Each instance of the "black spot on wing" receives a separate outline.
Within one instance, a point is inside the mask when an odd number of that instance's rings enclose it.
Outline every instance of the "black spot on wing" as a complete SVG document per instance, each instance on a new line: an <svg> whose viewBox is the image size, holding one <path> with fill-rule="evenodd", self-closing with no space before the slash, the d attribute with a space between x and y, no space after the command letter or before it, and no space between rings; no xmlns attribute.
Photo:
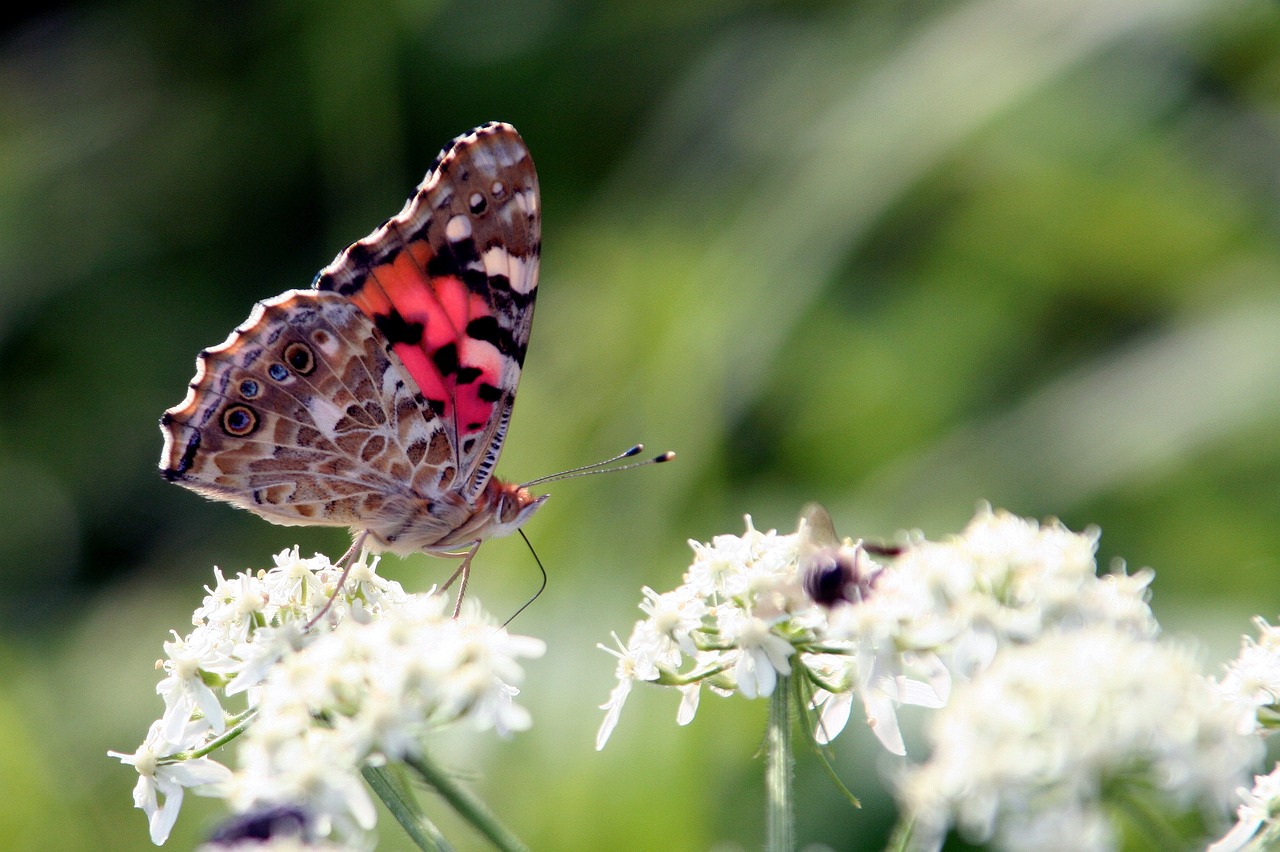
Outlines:
<svg viewBox="0 0 1280 852"><path fill-rule="evenodd" d="M424 331L423 322L407 322L397 309L392 308L389 314L374 314L375 325L391 344L403 344L416 345L421 342Z"/></svg>
<svg viewBox="0 0 1280 852"><path fill-rule="evenodd" d="M474 239L466 238L449 244L428 261L426 269L429 276L434 277L446 276L458 278L474 293L487 293L489 286L489 279L483 268Z"/></svg>
<svg viewBox="0 0 1280 852"><path fill-rule="evenodd" d="M471 320L465 328L467 336L480 341L490 343L502 354L510 357L514 357L518 348L514 339L509 330L502 327L494 316L488 315Z"/></svg>
<svg viewBox="0 0 1280 852"><path fill-rule="evenodd" d="M526 293L522 293L512 288L506 276L499 275L486 278L489 297L497 311L506 313L524 311L532 305L536 296L536 288Z"/></svg>
<svg viewBox="0 0 1280 852"><path fill-rule="evenodd" d="M455 343L450 342L439 347L432 355L433 362L442 376L447 376L457 371L459 367L457 348Z"/></svg>
<svg viewBox="0 0 1280 852"><path fill-rule="evenodd" d="M161 472L165 479L171 482L185 478L186 472L190 469L199 450L201 443L201 432L197 429L193 429L176 467L172 468L162 468ZM161 419L161 425L167 428L173 423L173 419L167 412Z"/></svg>
<svg viewBox="0 0 1280 852"><path fill-rule="evenodd" d="M428 261L427 269L428 275L450 275L460 277L464 274L466 265L480 261L474 239L469 237L464 239L449 243L448 249L437 254Z"/></svg>
<svg viewBox="0 0 1280 852"><path fill-rule="evenodd" d="M366 242L361 241L353 244L346 250L348 264L360 268L367 268L371 266L375 263L375 249Z"/></svg>

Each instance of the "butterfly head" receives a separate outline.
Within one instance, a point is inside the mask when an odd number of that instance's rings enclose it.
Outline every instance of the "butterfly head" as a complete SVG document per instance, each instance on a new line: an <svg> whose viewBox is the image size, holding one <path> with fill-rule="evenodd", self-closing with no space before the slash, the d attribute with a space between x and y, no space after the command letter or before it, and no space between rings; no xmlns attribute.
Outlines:
<svg viewBox="0 0 1280 852"><path fill-rule="evenodd" d="M495 478L491 480L486 489L491 495L491 514L485 527L484 534L486 538L500 537L512 534L527 521L542 504L547 500L549 495L534 496L527 488L519 484L499 481Z"/></svg>

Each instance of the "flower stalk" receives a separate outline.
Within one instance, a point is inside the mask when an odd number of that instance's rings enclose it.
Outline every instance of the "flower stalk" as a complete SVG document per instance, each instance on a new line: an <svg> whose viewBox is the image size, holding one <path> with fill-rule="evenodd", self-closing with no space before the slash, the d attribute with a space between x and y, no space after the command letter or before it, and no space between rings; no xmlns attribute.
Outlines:
<svg viewBox="0 0 1280 852"><path fill-rule="evenodd" d="M523 852L528 848L497 819L485 803L468 788L460 784L449 773L438 766L425 753L407 757L406 763L453 808L455 812L491 842L496 848L505 852Z"/></svg>
<svg viewBox="0 0 1280 852"><path fill-rule="evenodd" d="M794 778L794 757L792 749L790 691L787 676L782 676L770 699L766 742L767 756L766 783L767 809L766 813L767 849L771 852L790 852L795 844L793 794Z"/></svg>
<svg viewBox="0 0 1280 852"><path fill-rule="evenodd" d="M423 852L451 852L452 848L439 830L428 818L402 776L391 767L366 765L362 770L362 775L370 787L405 831L410 840Z"/></svg>

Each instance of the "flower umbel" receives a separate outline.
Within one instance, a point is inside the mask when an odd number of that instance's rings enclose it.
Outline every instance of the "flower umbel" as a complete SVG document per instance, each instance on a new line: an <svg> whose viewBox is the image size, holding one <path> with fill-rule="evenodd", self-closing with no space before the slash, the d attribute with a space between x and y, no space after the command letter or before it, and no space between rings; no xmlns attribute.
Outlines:
<svg viewBox="0 0 1280 852"><path fill-rule="evenodd" d="M1237 732L1260 738L1269 737L1280 725L1280 630L1259 616L1255 621L1258 631L1258 638L1243 636L1239 656L1227 665L1223 676L1212 683L1215 693L1232 710ZM1280 843L1280 764L1270 774L1255 776L1253 789L1242 787L1237 790L1237 822L1227 834L1210 847L1210 852L1234 852L1238 850L1263 850L1276 848Z"/></svg>
<svg viewBox="0 0 1280 852"><path fill-rule="evenodd" d="M692 721L702 684L721 696L737 692L748 698L770 696L779 677L793 676L810 687L815 740L827 743L843 729L856 697L879 741L893 754L906 754L895 711L903 703L938 709L947 702L953 680L966 680L989 666L999 647L1026 644L1048 633L1102 623L1134 636L1153 636L1157 626L1145 601L1152 572L1098 576L1094 555L1098 532L1074 533L1055 522L1043 525L983 507L961 535L937 543L911 535L900 548L868 548L863 542L837 538L826 510L810 506L793 535L756 531L749 516L744 536L717 535L709 544L691 542L695 557L679 587L662 594L646 588L641 608L648 617L637 622L626 642L605 650L617 657L617 678L596 743L601 749L614 729L633 683L640 681L681 689L679 724Z"/></svg>
<svg viewBox="0 0 1280 852"><path fill-rule="evenodd" d="M852 647L846 640L829 635L829 605L842 595L832 590L820 603L806 588L806 570L811 554L822 548L825 571L835 564L858 565L867 578L882 570L853 541L815 541L812 521L803 521L797 534L784 535L756 530L748 516L745 536L719 535L708 544L690 542L695 555L682 586L662 595L646 587L641 608L649 617L636 623L626 644L618 640L619 650L605 648L617 657L618 684L604 708L607 712L596 742L601 749L612 732L633 682L644 681L677 687L682 693L678 722L686 725L694 716L702 683L723 696L737 692L748 698L772 696L780 677L800 674L819 687L844 674L830 661L845 656ZM823 532L831 526L823 510L815 509L825 520ZM829 591L838 585L825 581L819 585ZM842 689L854 688L851 677Z"/></svg>
<svg viewBox="0 0 1280 852"><path fill-rule="evenodd" d="M939 849L948 829L954 825L967 840L1007 850L1108 850L1120 848L1114 814L1142 802L1148 821L1197 809L1211 815L1219 812L1258 755L1257 743L1236 733L1231 708L1216 697L1191 655L1181 648L1100 625L1047 635L1036 642L1002 651L987 671L957 688L949 705L930 718L928 736L934 749L928 761L902 777L898 797L914 825L914 845L920 849Z"/></svg>
<svg viewBox="0 0 1280 852"><path fill-rule="evenodd" d="M185 787L225 798L238 811L304 806L317 836L355 839L375 825L376 811L361 774L370 766L422 757L427 734L460 721L504 735L530 727L529 713L514 702L522 672L518 659L539 657L545 648L540 640L512 635L486 618L472 598L457 620L443 595L413 595L376 574L376 560L357 562L324 621L310 632L303 627L324 607L341 571L323 556L302 560L295 549L276 555L273 569L228 579L221 575L194 616L195 630L166 644L165 676L157 689L165 697L165 711L136 755L113 754L141 774L134 802L149 815L153 843L163 843L174 824ZM205 755L239 737L239 769L233 772Z"/></svg>

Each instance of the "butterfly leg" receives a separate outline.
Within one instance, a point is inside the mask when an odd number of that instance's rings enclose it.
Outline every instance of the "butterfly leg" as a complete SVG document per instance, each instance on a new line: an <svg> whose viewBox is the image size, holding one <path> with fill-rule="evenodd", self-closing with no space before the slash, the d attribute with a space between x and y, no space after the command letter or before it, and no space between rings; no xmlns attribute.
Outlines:
<svg viewBox="0 0 1280 852"><path fill-rule="evenodd" d="M333 592L321 610L305 624L304 631L308 631L325 616L340 593L354 563L368 535L368 531L363 531L354 537L353 543L336 564L341 566L341 573Z"/></svg>
<svg viewBox="0 0 1280 852"><path fill-rule="evenodd" d="M460 578L460 585L453 615L454 620L459 617L469 578L469 568L472 560L480 545L480 541L476 541L473 545L463 556L462 563L441 587L440 592L447 591L454 581Z"/></svg>

